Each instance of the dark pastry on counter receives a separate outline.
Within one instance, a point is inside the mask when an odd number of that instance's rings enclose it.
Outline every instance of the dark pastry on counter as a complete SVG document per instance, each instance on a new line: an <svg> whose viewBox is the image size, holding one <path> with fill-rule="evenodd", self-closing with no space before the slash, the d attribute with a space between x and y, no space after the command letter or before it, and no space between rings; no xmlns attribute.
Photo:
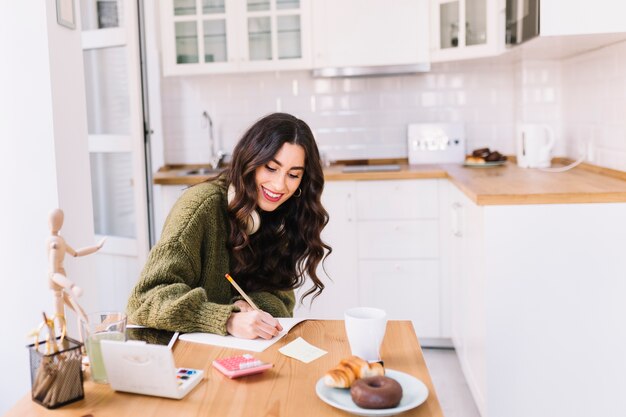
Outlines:
<svg viewBox="0 0 626 417"><path fill-rule="evenodd" d="M367 409L383 409L396 407L400 402L402 398L402 386L394 379L384 376L375 376L356 380L352 385L350 391L352 399L357 406Z"/></svg>
<svg viewBox="0 0 626 417"><path fill-rule="evenodd" d="M494 151L490 153L485 157L485 160L488 162L506 161L506 156L503 155L496 151Z"/></svg>
<svg viewBox="0 0 626 417"><path fill-rule="evenodd" d="M473 157L479 157L486 158L491 152L489 148L481 148L473 151L472 154Z"/></svg>

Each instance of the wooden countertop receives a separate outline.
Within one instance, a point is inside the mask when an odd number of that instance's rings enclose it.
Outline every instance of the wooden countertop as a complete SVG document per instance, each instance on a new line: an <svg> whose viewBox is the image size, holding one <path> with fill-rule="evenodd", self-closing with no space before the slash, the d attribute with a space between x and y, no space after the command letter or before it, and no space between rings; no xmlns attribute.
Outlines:
<svg viewBox="0 0 626 417"><path fill-rule="evenodd" d="M450 164L442 165L448 174L449 179L472 200L479 205L559 204L580 203L599 203L626 202L626 173L596 167L588 165L581 165L565 172L547 172L534 169L519 168L515 163L507 162L504 166L489 168L467 168L460 165Z"/></svg>
<svg viewBox="0 0 626 417"><path fill-rule="evenodd" d="M324 172L326 181L359 180L378 180L447 178L453 183L478 205L564 204L575 203L597 203L626 202L626 172L618 171L586 164L582 164L568 171L559 173L520 168L511 160L502 166L483 168L468 168L458 164L422 165L409 165L405 162L398 165L402 168L398 171L343 173L344 165L336 165L326 168ZM201 168L201 165L175 165L162 168L155 174L154 183L164 185L191 185L206 180L209 176L195 175L180 176L184 171ZM568 163L566 159L555 159L553 163L558 166Z"/></svg>
<svg viewBox="0 0 626 417"><path fill-rule="evenodd" d="M342 321L323 320L308 320L293 328L285 337L263 352L253 354L260 359L275 364L272 369L262 374L231 380L211 367L212 359L245 353L239 350L180 341L173 347L176 366L205 370L205 379L183 399L175 400L115 392L107 384L97 384L89 380L84 383L85 399L54 410L48 410L32 401L29 394L22 397L4 417L66 416L79 417L93 416L100 417L124 417L139 416L154 417L183 415L188 416L205 416L244 417L252 416L299 417L346 416L350 415L325 403L315 394L316 381L343 358L349 356L349 346ZM427 386L429 393L427 400L418 407L400 414L405 417L443 417L443 413L418 341L410 321L389 321L381 349L381 356L387 368L413 375ZM302 337L312 344L326 350L327 354L308 364L290 358L279 353L278 349L298 338Z"/></svg>

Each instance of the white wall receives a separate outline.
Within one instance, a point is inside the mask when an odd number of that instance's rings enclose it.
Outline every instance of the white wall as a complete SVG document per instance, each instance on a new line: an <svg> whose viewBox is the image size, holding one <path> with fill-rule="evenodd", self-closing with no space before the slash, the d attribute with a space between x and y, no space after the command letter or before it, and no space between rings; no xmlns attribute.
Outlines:
<svg viewBox="0 0 626 417"><path fill-rule="evenodd" d="M7 376L0 381L0 415L30 390L30 380L26 335L41 322L41 311L53 312L53 298L47 283L47 264L45 244L48 234L47 215L52 208L61 207L67 215L62 234L75 249L94 242L86 133L85 99L80 31L57 26L55 2L0 2L0 16L4 16L0 31L0 50L6 58L0 69L0 147L2 154L0 169L2 200L0 207L0 228L3 234L0 244L5 286L3 301L0 305L0 315L3 319L3 335L0 350L0 367ZM79 285L85 285L93 271L93 258L75 259L66 260L67 275Z"/></svg>

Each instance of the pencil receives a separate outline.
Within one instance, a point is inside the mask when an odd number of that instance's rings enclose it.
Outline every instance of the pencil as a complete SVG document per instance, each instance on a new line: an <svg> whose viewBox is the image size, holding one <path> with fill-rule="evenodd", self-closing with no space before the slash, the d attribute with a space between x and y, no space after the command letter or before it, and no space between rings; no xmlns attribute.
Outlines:
<svg viewBox="0 0 626 417"><path fill-rule="evenodd" d="M248 296L239 286L229 274L228 273L224 275L235 288L239 293L252 308L256 310L260 310L259 309L255 304Z"/></svg>

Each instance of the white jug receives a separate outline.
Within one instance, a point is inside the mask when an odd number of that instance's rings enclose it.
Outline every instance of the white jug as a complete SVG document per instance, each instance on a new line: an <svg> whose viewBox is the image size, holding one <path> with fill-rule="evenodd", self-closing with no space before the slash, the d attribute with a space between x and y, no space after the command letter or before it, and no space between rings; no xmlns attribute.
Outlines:
<svg viewBox="0 0 626 417"><path fill-rule="evenodd" d="M544 168L551 166L551 152L555 142L555 136L554 132L549 126L543 125L534 125L529 124L518 126L517 133L517 163L519 167L528 168Z"/></svg>

